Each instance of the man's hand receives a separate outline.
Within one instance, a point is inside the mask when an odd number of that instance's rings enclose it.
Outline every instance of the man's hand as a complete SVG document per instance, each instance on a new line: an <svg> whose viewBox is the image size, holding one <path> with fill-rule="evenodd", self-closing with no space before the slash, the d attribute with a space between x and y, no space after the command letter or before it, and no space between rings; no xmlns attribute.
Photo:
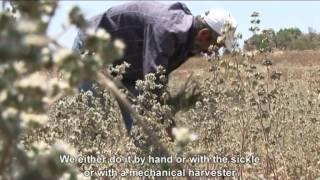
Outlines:
<svg viewBox="0 0 320 180"><path fill-rule="evenodd" d="M184 85L180 88L179 92L173 97L170 94L170 99L168 100L168 104L174 107L173 108L172 112L173 114L174 115L181 110L186 110L191 108L196 102L196 101L200 100L201 96L201 93L199 89L199 83L191 79L192 75L192 73L188 78Z"/></svg>

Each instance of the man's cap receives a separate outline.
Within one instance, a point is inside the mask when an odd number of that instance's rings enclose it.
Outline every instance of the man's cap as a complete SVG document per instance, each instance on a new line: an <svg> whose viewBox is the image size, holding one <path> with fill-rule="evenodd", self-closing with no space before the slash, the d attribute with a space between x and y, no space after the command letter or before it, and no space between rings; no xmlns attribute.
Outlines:
<svg viewBox="0 0 320 180"><path fill-rule="evenodd" d="M229 24L233 30L228 31L225 35L226 35L225 42L224 40L225 46L229 51L232 51L234 43L234 34L235 30L237 27L237 23L234 17L227 11L223 9L212 9L214 10L210 10L201 15L201 16L208 25L215 31L220 35L222 35L225 24Z"/></svg>

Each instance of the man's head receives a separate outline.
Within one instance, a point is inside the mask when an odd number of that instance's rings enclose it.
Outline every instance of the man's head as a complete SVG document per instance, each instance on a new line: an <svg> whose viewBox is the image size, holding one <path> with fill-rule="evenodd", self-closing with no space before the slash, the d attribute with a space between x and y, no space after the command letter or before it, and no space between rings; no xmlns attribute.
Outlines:
<svg viewBox="0 0 320 180"><path fill-rule="evenodd" d="M196 27L195 48L198 51L203 52L207 52L208 49L210 45L214 45L218 47L218 48L223 47L227 48L230 52L232 50L234 41L233 43L234 30L236 29L237 25L236 21L235 20L231 15L230 13L224 10L216 9L217 10L212 10L208 11L205 13L196 17L196 24L195 22ZM225 39L221 42L217 42L219 36L223 35L223 30L226 24L229 24L233 30L226 33Z"/></svg>

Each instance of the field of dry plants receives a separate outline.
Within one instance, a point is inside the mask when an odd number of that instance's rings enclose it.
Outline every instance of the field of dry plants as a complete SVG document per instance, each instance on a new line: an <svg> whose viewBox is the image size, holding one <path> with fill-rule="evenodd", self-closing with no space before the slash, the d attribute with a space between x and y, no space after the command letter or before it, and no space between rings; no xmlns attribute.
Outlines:
<svg viewBox="0 0 320 180"><path fill-rule="evenodd" d="M255 154L264 157L262 163L256 166L233 167L238 169L244 179L275 179L314 179L319 176L319 145L320 136L319 123L320 93L319 89L320 71L320 51L302 51L282 52L278 51L269 56L273 63L270 67L263 65L263 57L257 57L252 61L243 61L237 65L237 59L233 57L227 57L219 63L216 74L213 78L210 63L196 58L192 59L172 75L172 88L187 78L189 74L193 74L193 79L200 82L202 95L206 95L194 108L179 113L177 117L180 125L188 127L198 134L202 140L195 143L193 151L204 151L214 154L232 154L236 151L240 154ZM207 104L210 99L210 105Z"/></svg>
<svg viewBox="0 0 320 180"><path fill-rule="evenodd" d="M117 84L118 80L110 77L109 70L117 72L119 79L127 66L123 65L115 68L105 68L108 63L101 59L113 59L121 54L122 46L118 43L112 42L105 31L91 32L87 40L90 50L97 53L92 56L80 56L44 35L57 6L56 1L24 3L24 1L13 1L17 11L23 15L13 18L11 13L1 13L0 19L0 179L35 179L39 180L64 179L100 179L95 175L86 178L82 172L88 170L112 169L118 171L134 169L141 170L153 169L167 171L175 169L208 170L230 169L236 171L236 177L227 177L223 179L320 179L320 51L295 51L285 52L260 49L255 56L250 52L236 52L217 58L206 59L202 57L193 58L170 75L168 79L163 75L165 70L160 66L157 73L147 75L144 80L136 81L136 88L139 92L139 96L134 98ZM121 157L132 156L144 157L153 156L171 156L191 157L196 155L235 157L255 156L260 158L259 162L254 164L214 163L193 163L189 161L179 164L145 162L140 165L129 163L61 163L60 154L68 154L74 156L104 156L108 158L115 156ZM125 100L126 95L133 104L127 108L135 117L134 125L130 136L127 135L116 98ZM78 84L88 78L100 82L96 89L101 96L93 96L91 92L77 92ZM79 7L73 7L69 14L69 23L83 29L86 25L85 19ZM33 75L39 72L60 72L58 77L43 78ZM174 141L168 137L166 130L175 120ZM147 177L145 179L164 179L166 178ZM155 91L160 92L161 96L157 97Z"/></svg>
<svg viewBox="0 0 320 180"><path fill-rule="evenodd" d="M274 65L264 66L260 60L248 61L244 60L239 57L227 57L219 61L209 62L201 58L194 58L176 71L170 76L169 91L172 95L180 94L172 106L161 105L147 93L152 89L152 78L140 84L144 90L137 100L137 107L147 107L149 111L143 114L143 119L148 122L151 129L161 137L161 141L169 147L170 151L180 153L185 156L200 155L213 156L217 154L227 156L240 155L238 156L253 155L261 157L261 162L255 165L209 164L188 164L184 168L199 169L234 169L242 179L313 179L319 176L320 162L319 156L320 122L320 66L318 52L284 52L284 54L274 56ZM58 139L67 142L74 147L77 154L86 155L105 155L110 157L115 154L119 156L147 156L153 151L147 137L139 127L135 127L132 139L127 138L126 134L117 105L109 93L105 93L107 101L106 105L102 106L99 99L95 102L95 108L89 107L86 102L91 95L84 93L76 96L67 97L57 103L52 107L48 123L23 140L29 143L39 142L51 144ZM162 118L166 120L175 119L178 127L187 128L198 137L193 141L186 135L182 139L182 145L169 141L164 130L165 126L158 124ZM105 168L124 169L137 169L137 165L129 164L101 164L78 168L101 169ZM138 169L155 169L162 168L156 164L145 164Z"/></svg>

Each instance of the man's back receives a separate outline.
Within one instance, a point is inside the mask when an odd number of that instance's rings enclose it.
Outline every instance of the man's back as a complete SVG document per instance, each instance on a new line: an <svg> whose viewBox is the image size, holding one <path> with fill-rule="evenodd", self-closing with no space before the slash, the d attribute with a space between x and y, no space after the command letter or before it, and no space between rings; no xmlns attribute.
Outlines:
<svg viewBox="0 0 320 180"><path fill-rule="evenodd" d="M132 81L143 78L143 75L155 71L156 66L161 65L165 67L170 72L180 65L187 59L188 53L192 47L193 43L193 17L188 8L183 3L166 4L155 2L132 2L129 3L113 7L109 9L104 13L93 18L90 22L93 28L103 28L110 33L113 38L118 38L124 41L126 48L123 58L116 61L115 64L121 64L125 60L131 65L124 77L125 81ZM74 47L78 49L84 48L76 39ZM83 39L82 35L79 39Z"/></svg>

